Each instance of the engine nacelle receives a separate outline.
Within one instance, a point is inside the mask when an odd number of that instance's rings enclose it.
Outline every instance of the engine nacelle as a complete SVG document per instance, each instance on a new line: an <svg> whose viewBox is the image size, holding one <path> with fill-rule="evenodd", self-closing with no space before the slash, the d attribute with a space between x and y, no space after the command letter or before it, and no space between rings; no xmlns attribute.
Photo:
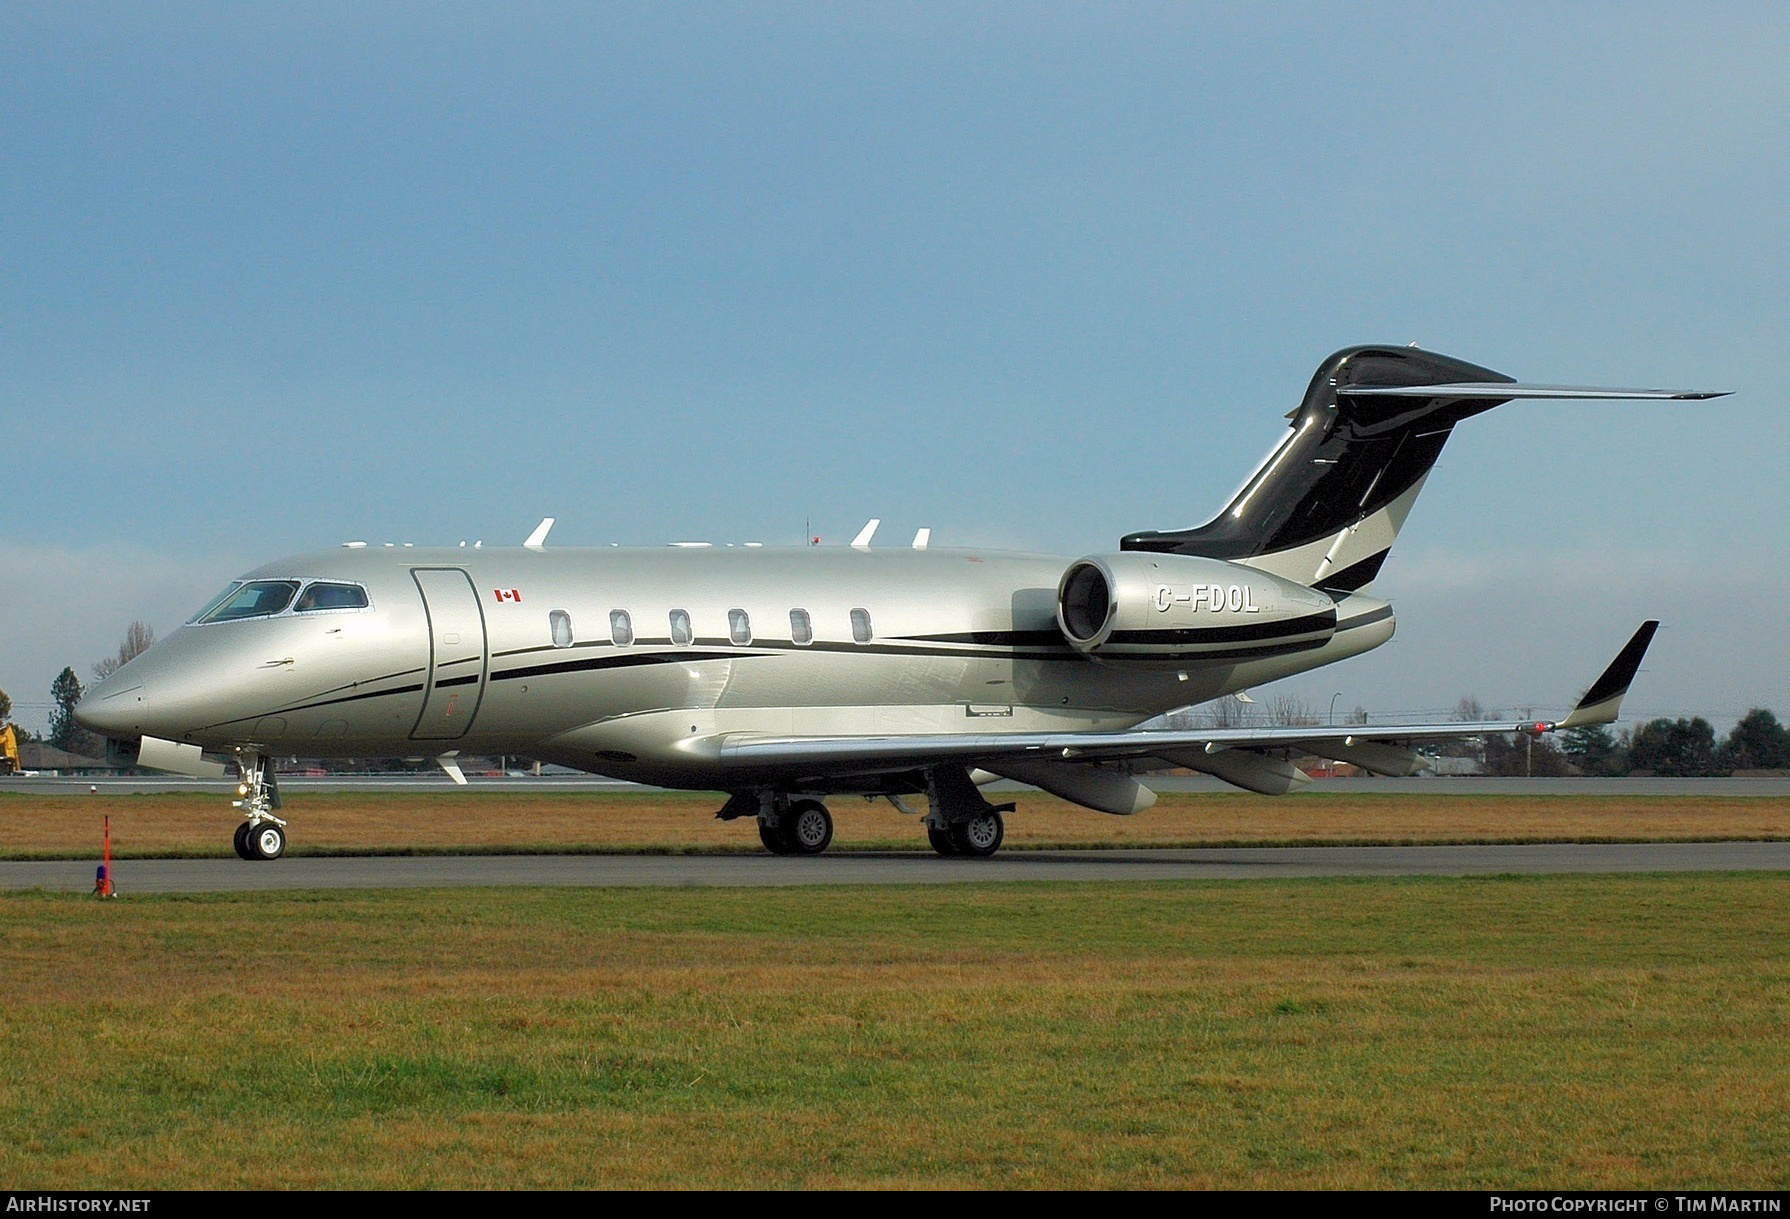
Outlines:
<svg viewBox="0 0 1790 1219"><path fill-rule="evenodd" d="M1336 631L1336 606L1329 595L1256 569L1216 559L1146 552L1126 552L1085 557L1068 566L1058 586L1057 613L1058 628L1073 647L1095 659L1172 662L1234 662L1323 647Z"/></svg>

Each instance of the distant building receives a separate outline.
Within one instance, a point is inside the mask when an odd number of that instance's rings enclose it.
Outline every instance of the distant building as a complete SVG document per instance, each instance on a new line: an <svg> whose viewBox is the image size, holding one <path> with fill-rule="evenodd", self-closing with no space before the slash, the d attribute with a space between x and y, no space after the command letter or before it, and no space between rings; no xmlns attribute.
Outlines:
<svg viewBox="0 0 1790 1219"><path fill-rule="evenodd" d="M20 741L18 745L21 770L44 772L51 771L76 774L113 774L128 768L121 764L101 758L93 758L59 749L40 741Z"/></svg>

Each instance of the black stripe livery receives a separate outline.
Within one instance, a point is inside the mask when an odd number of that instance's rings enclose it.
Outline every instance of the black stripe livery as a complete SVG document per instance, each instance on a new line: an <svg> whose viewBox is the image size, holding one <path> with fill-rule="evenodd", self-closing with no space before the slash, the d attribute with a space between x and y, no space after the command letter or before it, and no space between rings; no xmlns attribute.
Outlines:
<svg viewBox="0 0 1790 1219"><path fill-rule="evenodd" d="M1625 693L1637 673L1659 623L1654 619L1643 623L1615 659L1592 685L1579 702L1578 707L1588 708Z"/></svg>
<svg viewBox="0 0 1790 1219"><path fill-rule="evenodd" d="M1418 482L1436 461L1455 423L1501 404L1506 399L1431 397L1338 397L1338 386L1417 386L1468 383L1514 383L1511 378L1465 362L1414 348L1363 346L1340 350L1318 366L1301 405L1291 416L1294 435L1212 522L1186 531L1133 533L1121 539L1121 549L1180 554L1234 560L1289 550L1328 538L1386 507ZM1347 591L1357 590L1377 574L1383 554L1317 580L1317 587Z"/></svg>

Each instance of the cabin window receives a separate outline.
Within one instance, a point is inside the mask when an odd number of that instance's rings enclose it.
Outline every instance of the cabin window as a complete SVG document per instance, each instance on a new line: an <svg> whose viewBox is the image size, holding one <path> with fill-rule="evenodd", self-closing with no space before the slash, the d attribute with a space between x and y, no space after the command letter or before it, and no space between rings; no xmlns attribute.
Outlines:
<svg viewBox="0 0 1790 1219"><path fill-rule="evenodd" d="M571 621L568 612L561 610L552 610L549 616L552 644L558 648L568 648L573 645L574 639Z"/></svg>
<svg viewBox="0 0 1790 1219"><path fill-rule="evenodd" d="M675 609L669 613L670 640L676 646L688 646L693 642L694 636L691 618L687 610Z"/></svg>
<svg viewBox="0 0 1790 1219"><path fill-rule="evenodd" d="M369 604L366 591L358 585L341 583L314 582L306 587L294 604L295 613L332 610L365 609Z"/></svg>
<svg viewBox="0 0 1790 1219"><path fill-rule="evenodd" d="M613 643L618 646L628 646L634 642L634 635L629 613L624 610L613 610L610 614L611 635Z"/></svg>
<svg viewBox="0 0 1790 1219"><path fill-rule="evenodd" d="M790 614L791 637L794 644L806 646L813 642L813 632L811 618L808 611L804 609L791 609Z"/></svg>
<svg viewBox="0 0 1790 1219"><path fill-rule="evenodd" d="M269 616L282 612L291 603L299 588L297 581L257 581L244 583L216 601L197 621L208 623Z"/></svg>
<svg viewBox="0 0 1790 1219"><path fill-rule="evenodd" d="M752 641L752 634L749 617L745 610L738 608L728 610L729 636L732 643L741 646L749 645Z"/></svg>
<svg viewBox="0 0 1790 1219"><path fill-rule="evenodd" d="M871 619L868 610L861 608L855 608L850 611L853 640L860 644L870 642L873 637Z"/></svg>

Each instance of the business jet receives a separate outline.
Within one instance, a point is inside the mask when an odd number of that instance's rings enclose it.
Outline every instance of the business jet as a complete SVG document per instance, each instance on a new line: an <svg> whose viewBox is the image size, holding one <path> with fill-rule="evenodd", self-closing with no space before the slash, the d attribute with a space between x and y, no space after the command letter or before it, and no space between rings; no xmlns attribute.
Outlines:
<svg viewBox="0 0 1790 1219"><path fill-rule="evenodd" d="M180 628L91 689L75 716L151 769L223 778L223 754L240 773L236 851L245 860L274 860L287 849L274 756L430 755L458 782L460 754L516 754L645 784L727 793L719 818L754 818L764 847L779 854L819 854L833 838L827 796L926 797L923 826L940 855L986 857L1001 847L1008 804L992 804L981 787L1000 776L1106 814L1136 815L1156 800L1139 775L1185 767L1259 794L1290 793L1310 781L1295 759L1330 758L1385 776L1417 773L1422 744L1495 733L1543 733L1614 720L1658 623L1645 622L1561 721L1167 729L1139 727L1172 709L1205 703L1356 656L1392 638L1393 606L1367 592L1456 423L1513 399L1705 399L1719 394L1532 384L1416 347L1345 348L1321 363L1281 440L1212 521L1191 529L1128 534L1111 553L1060 557L914 546L872 547L869 529L848 547L549 548L545 528L515 548L345 547L281 560L244 574Z"/></svg>

